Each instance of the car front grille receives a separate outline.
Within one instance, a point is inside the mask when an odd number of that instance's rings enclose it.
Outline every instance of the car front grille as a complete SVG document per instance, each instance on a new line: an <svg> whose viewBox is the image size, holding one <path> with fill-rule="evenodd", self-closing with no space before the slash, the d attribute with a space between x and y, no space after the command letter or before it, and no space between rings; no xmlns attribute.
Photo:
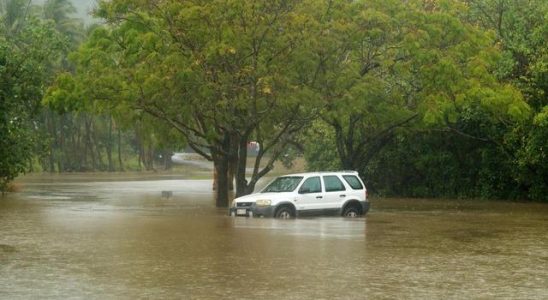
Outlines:
<svg viewBox="0 0 548 300"><path fill-rule="evenodd" d="M237 207L249 207L254 203L252 202L239 202L238 204L237 202Z"/></svg>

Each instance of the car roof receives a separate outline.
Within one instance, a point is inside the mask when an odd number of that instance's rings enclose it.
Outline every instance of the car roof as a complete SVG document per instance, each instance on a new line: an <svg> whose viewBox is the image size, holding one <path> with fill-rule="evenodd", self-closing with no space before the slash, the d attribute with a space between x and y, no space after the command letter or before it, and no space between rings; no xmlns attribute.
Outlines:
<svg viewBox="0 0 548 300"><path fill-rule="evenodd" d="M354 175L358 176L358 172L353 170L344 170L340 171L328 171L308 172L283 175L279 177L301 176L306 177L316 175L316 176L325 175L332 175L337 174L346 175L344 174L350 175Z"/></svg>

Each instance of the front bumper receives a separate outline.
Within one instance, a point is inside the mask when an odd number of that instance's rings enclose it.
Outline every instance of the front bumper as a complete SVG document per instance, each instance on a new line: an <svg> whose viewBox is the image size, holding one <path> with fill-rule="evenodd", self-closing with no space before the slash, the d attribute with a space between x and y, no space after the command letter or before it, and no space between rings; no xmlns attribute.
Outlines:
<svg viewBox="0 0 548 300"><path fill-rule="evenodd" d="M257 206L254 202L251 206L243 207L230 207L229 210L229 215L232 216L236 216L257 217L271 217L273 216L275 207L273 206Z"/></svg>

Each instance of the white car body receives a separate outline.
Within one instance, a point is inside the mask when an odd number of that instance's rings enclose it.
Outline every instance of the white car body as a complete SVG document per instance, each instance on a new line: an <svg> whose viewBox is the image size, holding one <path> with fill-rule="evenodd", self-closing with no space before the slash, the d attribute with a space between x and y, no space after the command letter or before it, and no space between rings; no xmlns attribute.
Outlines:
<svg viewBox="0 0 548 300"><path fill-rule="evenodd" d="M260 192L248 195L234 199L229 211L230 216L259 216L283 218L311 215L340 215L354 217L366 214L369 209L366 187L356 171L341 171L337 172L314 172L284 175L276 178Z"/></svg>

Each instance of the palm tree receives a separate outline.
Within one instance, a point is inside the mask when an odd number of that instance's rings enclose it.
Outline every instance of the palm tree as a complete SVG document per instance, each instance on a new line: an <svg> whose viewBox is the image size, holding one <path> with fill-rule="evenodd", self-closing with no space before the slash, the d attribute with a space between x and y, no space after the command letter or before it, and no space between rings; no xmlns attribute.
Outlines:
<svg viewBox="0 0 548 300"><path fill-rule="evenodd" d="M29 16L31 12L32 8L31 0L0 0L0 22L2 27L0 30L7 36L11 36L16 34L24 25Z"/></svg>
<svg viewBox="0 0 548 300"><path fill-rule="evenodd" d="M58 32L68 37L72 45L76 46L78 42L82 40L84 36L83 24L81 20L72 16L76 13L76 9L70 0L46 0L43 6L43 17L44 19L53 21Z"/></svg>

